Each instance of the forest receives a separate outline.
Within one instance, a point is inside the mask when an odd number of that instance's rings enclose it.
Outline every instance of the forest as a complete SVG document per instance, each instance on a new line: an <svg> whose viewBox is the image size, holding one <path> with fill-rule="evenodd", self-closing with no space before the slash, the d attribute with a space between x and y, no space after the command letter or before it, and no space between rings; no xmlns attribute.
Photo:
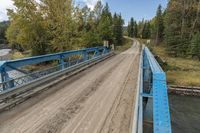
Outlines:
<svg viewBox="0 0 200 133"><path fill-rule="evenodd" d="M132 17L128 25L127 32L128 36L133 37L145 39L151 39L153 44L154 45L158 46L162 44L166 47L166 50L169 55L175 57L185 57L194 58L200 60L200 1L198 0L170 0L166 9L163 9L161 5L159 5L157 10L156 15L153 19L149 20L143 20L137 23Z"/></svg>
<svg viewBox="0 0 200 133"><path fill-rule="evenodd" d="M72 0L42 0L39 2L35 0L25 1L19 0L15 0L14 4L16 8L15 10L8 10L8 14L10 22L10 26L8 28L6 32L6 37L11 47L18 50L23 51L31 50L31 55L41 55L49 53L59 52L68 50L84 48L91 47L102 46L104 41L108 41L109 44L122 45L123 41L123 29L124 21L121 15L116 13L112 15L109 8L107 2L104 6L101 1L98 1L96 5L93 10L92 10L86 6L75 5Z"/></svg>
<svg viewBox="0 0 200 133"><path fill-rule="evenodd" d="M42 0L38 2L35 0L26 1L16 0L14 4L16 8L15 10L8 10L9 22L0 22L0 39L1 43L9 43L11 47L20 51L25 51L30 50L32 55L39 55L74 49L78 49L88 47L93 47L102 45L104 41L108 41L110 43L120 47L123 43L123 37L124 35L135 38L149 39L154 46L165 45L167 54L173 57L183 57L192 58L200 60L200 0L170 0L168 3L167 8L163 9L160 4L157 9L156 16L149 20L145 20L137 21L133 18L130 19L128 26L124 26L124 21L120 13L116 13L112 14L108 4L104 4L99 0L93 10L86 6L76 5L73 0L54 0L50 1L46 0Z"/></svg>

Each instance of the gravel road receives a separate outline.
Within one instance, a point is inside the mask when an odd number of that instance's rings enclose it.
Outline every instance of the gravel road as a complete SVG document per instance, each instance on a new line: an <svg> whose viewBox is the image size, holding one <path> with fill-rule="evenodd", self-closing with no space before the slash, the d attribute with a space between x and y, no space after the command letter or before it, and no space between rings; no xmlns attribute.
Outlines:
<svg viewBox="0 0 200 133"><path fill-rule="evenodd" d="M101 133L126 133L130 132L133 110L138 73L139 55L140 54L138 42L134 42L133 46L128 50L94 66L56 85L47 91L40 94L32 98L10 110L0 114L0 133Z"/></svg>

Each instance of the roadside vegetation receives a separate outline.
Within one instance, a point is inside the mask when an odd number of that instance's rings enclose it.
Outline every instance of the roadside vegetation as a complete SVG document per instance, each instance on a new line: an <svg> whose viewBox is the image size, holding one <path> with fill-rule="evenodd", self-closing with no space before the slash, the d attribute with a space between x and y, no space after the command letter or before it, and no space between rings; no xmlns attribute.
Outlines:
<svg viewBox="0 0 200 133"><path fill-rule="evenodd" d="M2 21L4 22L0 22L0 44L3 44L4 45L8 43L6 37L5 33L6 35L6 31L9 25L9 21ZM1 45L0 47L1 49Z"/></svg>
<svg viewBox="0 0 200 133"><path fill-rule="evenodd" d="M154 54L159 62L167 73L167 80L170 85L191 86L200 86L200 25L200 1L194 0L170 0L166 9L163 9L161 5L159 5L157 10L156 15L153 19L149 20L143 20L136 23L132 17L127 28L127 35L131 37L136 38L142 43L147 45Z"/></svg>
<svg viewBox="0 0 200 133"><path fill-rule="evenodd" d="M15 10L8 10L10 24L6 32L6 37L11 47L21 52L31 51L31 56L42 55L52 53L85 48L91 47L102 46L105 42L109 44L114 44L117 46L121 46L123 43L123 27L124 21L121 15L116 13L112 14L110 11L108 3L104 4L99 0L92 11L88 6L84 6L74 5L74 2L71 0L68 1L64 0L53 0L51 1L47 0L39 1L35 0L27 1L19 1L14 1Z"/></svg>
<svg viewBox="0 0 200 133"><path fill-rule="evenodd" d="M45 0L38 2L37 0L23 1L18 0L14 2L15 10L8 10L9 21L0 23L0 43L8 43L14 49L12 59L16 59L26 57L46 54L65 51L75 49L79 49L91 47L102 46L105 42L109 44L114 44L117 53L121 52L131 47L133 41L122 36L126 35L132 38L136 38L147 45L154 53L166 72L169 84L195 86L200 86L200 40L200 1L194 0L170 0L166 9L163 9L161 5L159 5L155 16L150 20L145 20L137 21L133 18L130 19L128 26L124 26L124 21L120 13L116 13L112 14L107 3L104 5L99 0L93 10L86 6L82 7L78 5L74 5L73 1L57 0Z"/></svg>
<svg viewBox="0 0 200 133"><path fill-rule="evenodd" d="M166 73L167 75L167 80L169 85L188 86L200 86L200 62L196 59L187 58L179 57L173 57L168 54L166 48L163 44L158 45L160 46L151 45L147 45L156 57L156 58ZM145 44L147 44L146 42Z"/></svg>

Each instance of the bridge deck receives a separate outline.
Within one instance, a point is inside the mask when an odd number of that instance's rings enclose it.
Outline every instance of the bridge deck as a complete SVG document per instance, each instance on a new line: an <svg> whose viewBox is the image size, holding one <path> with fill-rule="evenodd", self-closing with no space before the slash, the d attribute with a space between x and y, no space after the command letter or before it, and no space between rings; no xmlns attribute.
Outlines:
<svg viewBox="0 0 200 133"><path fill-rule="evenodd" d="M136 92L136 87L138 74L139 60L139 47L136 43L128 50L82 72L54 86L47 91L30 99L9 111L0 114L0 129L1 133L23 133L21 132L32 133L39 132L43 133L47 132L76 133L117 132L122 133L129 132L132 124L131 121L134 108L133 109Z"/></svg>

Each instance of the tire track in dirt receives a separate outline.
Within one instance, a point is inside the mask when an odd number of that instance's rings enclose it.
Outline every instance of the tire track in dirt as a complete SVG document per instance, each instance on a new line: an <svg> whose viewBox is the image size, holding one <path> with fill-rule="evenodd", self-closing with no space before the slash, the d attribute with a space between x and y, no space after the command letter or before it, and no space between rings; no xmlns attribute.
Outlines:
<svg viewBox="0 0 200 133"><path fill-rule="evenodd" d="M94 96L92 96L86 101L85 106L81 111L69 124L64 126L65 127L62 131L61 133L96 133L100 131L106 118L109 113L109 111L112 107L113 103L115 100L120 91L120 88L123 86L125 78L129 70L134 58L132 57L134 56L133 52L134 47L131 47L133 48L128 50L124 53L121 54L127 56L121 65L121 66L116 69L107 79L104 83L102 83L100 87L102 89L98 89L98 93L97 91Z"/></svg>
<svg viewBox="0 0 200 133"><path fill-rule="evenodd" d="M136 45L133 45L133 47L126 51L104 62L90 68L54 86L48 90L44 92L42 92L47 94L39 94L44 96L37 96L26 101L27 106L22 106L23 104L13 109L10 113L6 114L0 114L0 133L53 133L57 132L66 133L96 133L102 131L102 129L109 127L109 131L113 125L115 128L117 124L108 122L108 118L113 118L110 120L115 120L115 118L122 115L124 111L119 115L117 112L122 108L126 110L126 106L118 106L114 108L117 99L121 100L125 96L123 92L130 93L130 91L127 92L124 88L126 82L127 76L134 61L135 53L138 49ZM120 116L120 119L116 119L118 121L123 120ZM109 123L107 127L105 123Z"/></svg>
<svg viewBox="0 0 200 133"><path fill-rule="evenodd" d="M65 124L71 119L81 110L82 106L82 105L87 99L89 97L97 90L99 85L106 80L106 76L107 77L116 69L118 65L122 63L122 60L126 57L123 57L123 58L119 60L119 62L112 67L110 68L98 79L81 93L77 98L68 105L66 105L66 107L61 108L59 113L58 113L43 127L38 130L38 133L54 133L59 132L64 124Z"/></svg>
<svg viewBox="0 0 200 133"><path fill-rule="evenodd" d="M73 100L77 98L80 93L86 88L92 84L103 74L107 74L107 69L111 68L112 70L118 63L122 62L119 60L122 60L126 57L120 56L116 56L109 61L99 66L94 70L90 71L78 80L72 81L73 82L66 85L63 82L61 86L59 85L56 87L61 87L64 89L60 89L56 92L48 96L44 99L33 106L27 109L25 109L21 112L17 112L14 116L9 119L4 121L0 124L0 128L1 132L9 133L18 131L21 132L35 132L39 131L35 129L40 129L49 122L52 118L53 117L60 112L59 108L67 105L71 103L71 100ZM80 85L76 85L76 83L81 83ZM91 79L87 77L94 77ZM27 122L23 124L20 124L24 122ZM27 126L22 126L25 125Z"/></svg>
<svg viewBox="0 0 200 133"><path fill-rule="evenodd" d="M123 88L117 97L104 124L104 126L102 126L101 133L128 133L130 129L132 122L131 123L132 118L132 114L135 96L137 78L138 74L138 71L140 52L139 50L135 52L136 57L135 55L134 61L131 65L130 69L127 75ZM136 41L136 45L135 43L134 47L139 47L139 45Z"/></svg>

